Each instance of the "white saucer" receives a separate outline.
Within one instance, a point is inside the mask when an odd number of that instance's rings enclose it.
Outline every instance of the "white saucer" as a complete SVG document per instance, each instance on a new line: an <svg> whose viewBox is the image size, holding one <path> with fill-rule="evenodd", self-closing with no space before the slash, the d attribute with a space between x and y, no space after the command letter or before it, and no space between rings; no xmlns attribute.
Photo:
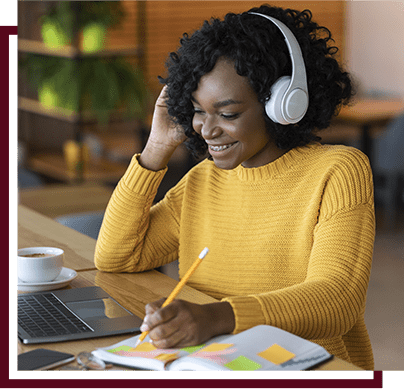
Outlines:
<svg viewBox="0 0 404 389"><path fill-rule="evenodd" d="M50 290L59 289L68 285L71 281L77 277L77 272L71 269L63 267L61 272L58 277L54 280L49 282L39 283L30 283L24 282L18 279L18 291L30 292L45 291Z"/></svg>

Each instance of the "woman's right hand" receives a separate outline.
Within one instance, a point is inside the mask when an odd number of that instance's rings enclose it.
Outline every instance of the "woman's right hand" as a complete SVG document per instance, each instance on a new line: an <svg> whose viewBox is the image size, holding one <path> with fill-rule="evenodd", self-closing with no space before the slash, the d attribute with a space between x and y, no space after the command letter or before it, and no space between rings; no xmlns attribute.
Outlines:
<svg viewBox="0 0 404 389"><path fill-rule="evenodd" d="M166 103L167 93L167 86L164 86L155 104L155 106L150 134L148 140L139 160L140 164L147 169L156 171L165 168L169 160L176 148L186 140L186 136L182 128L174 123L169 115Z"/></svg>

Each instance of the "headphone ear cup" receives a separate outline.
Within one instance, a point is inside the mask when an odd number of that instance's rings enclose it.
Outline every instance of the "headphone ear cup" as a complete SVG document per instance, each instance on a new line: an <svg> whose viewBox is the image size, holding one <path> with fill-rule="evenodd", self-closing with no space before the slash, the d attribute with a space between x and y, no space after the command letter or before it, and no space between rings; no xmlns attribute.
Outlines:
<svg viewBox="0 0 404 389"><path fill-rule="evenodd" d="M271 94L270 98L266 103L265 110L269 118L276 123L279 123L285 125L290 123L284 119L282 112L282 103L284 95L289 85L291 78L290 76L283 76L274 83L271 88Z"/></svg>

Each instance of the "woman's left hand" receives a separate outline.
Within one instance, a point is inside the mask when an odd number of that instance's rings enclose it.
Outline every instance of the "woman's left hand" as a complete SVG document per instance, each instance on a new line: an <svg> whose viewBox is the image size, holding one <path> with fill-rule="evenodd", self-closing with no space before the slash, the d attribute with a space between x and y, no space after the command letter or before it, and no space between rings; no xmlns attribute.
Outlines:
<svg viewBox="0 0 404 389"><path fill-rule="evenodd" d="M231 305L226 302L221 302L202 305L196 304L181 300L175 300L164 308L161 308L166 299L162 299L146 305L146 314L140 331L149 331L149 336L152 341L154 346L158 348L175 348L198 345L217 335L233 332L235 324L233 311Z"/></svg>

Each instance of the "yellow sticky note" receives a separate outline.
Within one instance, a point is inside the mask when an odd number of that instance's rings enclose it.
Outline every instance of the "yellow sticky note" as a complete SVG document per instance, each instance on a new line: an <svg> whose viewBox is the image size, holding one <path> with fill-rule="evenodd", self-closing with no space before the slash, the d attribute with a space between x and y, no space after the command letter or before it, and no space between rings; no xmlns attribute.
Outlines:
<svg viewBox="0 0 404 389"><path fill-rule="evenodd" d="M166 362L177 359L177 357L178 353L163 353L153 358L159 360Z"/></svg>
<svg viewBox="0 0 404 389"><path fill-rule="evenodd" d="M274 364L278 365L286 362L295 357L295 354L278 345L279 344L275 344L273 345L267 349L257 354L259 356L269 361Z"/></svg>
<svg viewBox="0 0 404 389"><path fill-rule="evenodd" d="M149 342L142 342L135 348L131 351L143 352L147 352L151 351L156 350L156 347L154 346Z"/></svg>
<svg viewBox="0 0 404 389"><path fill-rule="evenodd" d="M215 352L224 350L234 345L232 344L226 344L218 343L214 343L210 345L209 345L199 351L202 352Z"/></svg>

